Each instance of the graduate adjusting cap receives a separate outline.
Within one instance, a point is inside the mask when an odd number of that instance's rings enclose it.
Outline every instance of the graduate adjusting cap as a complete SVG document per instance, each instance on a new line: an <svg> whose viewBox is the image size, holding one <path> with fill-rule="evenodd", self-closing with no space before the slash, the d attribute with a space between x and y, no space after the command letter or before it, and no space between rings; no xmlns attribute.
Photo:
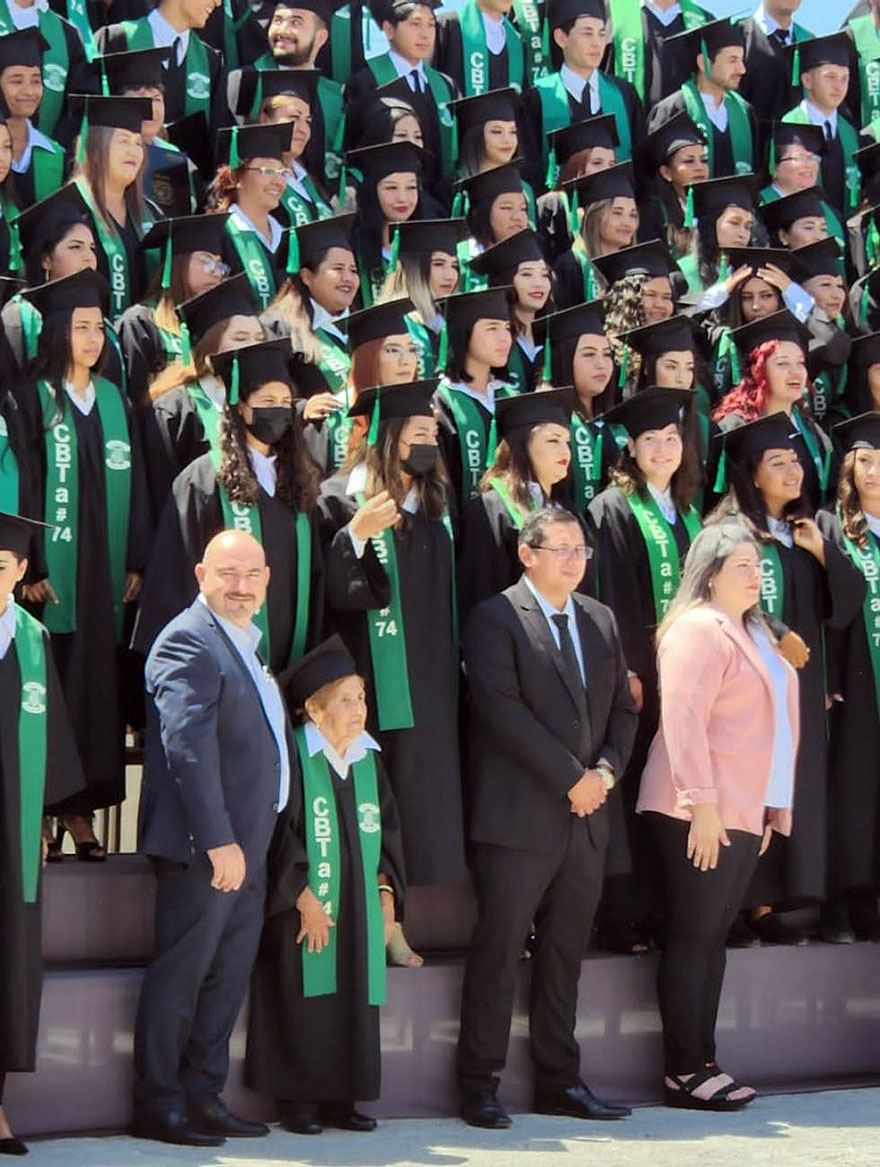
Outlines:
<svg viewBox="0 0 880 1167"><path fill-rule="evenodd" d="M786 274L792 277L796 264L793 251L787 249L775 248L746 247L725 249L731 272L743 266L749 266L755 275L760 268L771 265L779 268Z"/></svg>
<svg viewBox="0 0 880 1167"><path fill-rule="evenodd" d="M551 30L570 24L582 16L589 17L600 20L604 23L606 19L604 0L548 0L548 23Z"/></svg>
<svg viewBox="0 0 880 1167"><path fill-rule="evenodd" d="M835 443L844 454L855 448L880 450L880 412L870 411L853 418L849 419L834 426L832 430L832 437Z"/></svg>
<svg viewBox="0 0 880 1167"><path fill-rule="evenodd" d="M37 27L6 32L0 37L0 70L13 66L42 67L42 54L49 49L49 44L38 29Z"/></svg>
<svg viewBox="0 0 880 1167"><path fill-rule="evenodd" d="M229 82L237 88L234 111L237 116L247 121L259 111L253 107L267 99L284 95L298 97L312 107L317 99L317 89L321 74L318 69L304 69L284 68L260 70L249 67L240 70L238 76Z"/></svg>
<svg viewBox="0 0 880 1167"><path fill-rule="evenodd" d="M111 53L94 59L91 65L99 77L106 76L110 95L125 96L125 89L152 88L164 90L165 78L164 67L170 59L171 53L170 47Z"/></svg>
<svg viewBox="0 0 880 1167"><path fill-rule="evenodd" d="M728 18L708 22L699 27L669 37L665 40L676 47L685 46L695 63L697 55L705 50L712 59L721 49L732 46L744 48L745 42L743 29L739 22Z"/></svg>
<svg viewBox="0 0 880 1167"><path fill-rule="evenodd" d="M654 356L666 352L690 351L697 352L700 347L701 328L690 318L683 315L677 315L672 317L649 324L622 334L619 339L645 357Z"/></svg>
<svg viewBox="0 0 880 1167"><path fill-rule="evenodd" d="M306 701L327 684L358 674L356 665L341 637L337 633L324 641L283 672L277 679L291 709L302 709Z"/></svg>
<svg viewBox="0 0 880 1167"><path fill-rule="evenodd" d="M515 121L519 102L519 95L514 88L508 87L489 91L482 94L462 98L448 103L455 114L460 135L475 126L480 126L490 120Z"/></svg>
<svg viewBox="0 0 880 1167"><path fill-rule="evenodd" d="M757 210L768 231L777 232L782 229L788 230L795 221L810 217L825 219L821 198L821 190L817 187L813 187L762 205Z"/></svg>
<svg viewBox="0 0 880 1167"><path fill-rule="evenodd" d="M506 437L513 431L523 428L531 428L538 425L555 423L568 429L574 405L574 389L570 386L527 393L501 399L496 402L496 414L499 439Z"/></svg>
<svg viewBox="0 0 880 1167"><path fill-rule="evenodd" d="M7 512L0 512L0 550L11 552L18 557L27 558L32 538L41 530L51 529L51 525Z"/></svg>
<svg viewBox="0 0 880 1167"><path fill-rule="evenodd" d="M421 174L426 156L426 151L410 141L396 141L388 143L357 149L346 154L346 165L360 170L366 179L377 181L391 174L398 173L408 173Z"/></svg>
<svg viewBox="0 0 880 1167"><path fill-rule="evenodd" d="M396 225L399 236L399 254L441 251L449 255L456 255L458 243L468 235L467 221L462 218L433 220L409 220Z"/></svg>
<svg viewBox="0 0 880 1167"><path fill-rule="evenodd" d="M214 372L226 385L229 405L235 404L235 390L237 386L239 400L247 397L250 392L269 382L280 381L294 389L291 368L293 354L289 337L271 339L213 355L211 361Z"/></svg>
<svg viewBox="0 0 880 1167"><path fill-rule="evenodd" d="M493 200L500 195L508 193L524 193L523 180L518 166L515 161L472 176L459 182L458 187L467 194L471 205L486 200Z"/></svg>
<svg viewBox="0 0 880 1167"><path fill-rule="evenodd" d="M687 190L693 192L694 209L697 216L719 214L729 206L735 206L750 212L754 211L758 190L758 180L752 173L735 176L712 179L690 186Z"/></svg>
<svg viewBox="0 0 880 1167"><path fill-rule="evenodd" d="M509 321L512 287L498 287L480 291L461 293L447 297L437 304L449 325L455 324L470 325L479 320L498 320Z"/></svg>
<svg viewBox="0 0 880 1167"><path fill-rule="evenodd" d="M722 443L728 458L734 462L740 462L751 455L761 454L770 449L785 449L794 448L794 441L797 436L797 431L789 416L781 411L717 434L716 439Z"/></svg>
<svg viewBox="0 0 880 1167"><path fill-rule="evenodd" d="M301 265L308 267L319 261L330 248L337 248L353 251L350 235L356 216L353 212L298 226L295 231Z"/></svg>
<svg viewBox="0 0 880 1167"><path fill-rule="evenodd" d="M283 161L283 154L290 149L293 122L268 124L250 124L220 129L218 133L218 150L220 157L234 169L238 169L235 156L237 151L239 165L248 159L261 158Z"/></svg>
<svg viewBox="0 0 880 1167"><path fill-rule="evenodd" d="M600 114L548 132L547 138L551 148L555 151L557 163L562 167L574 155L582 151L598 147L616 149L619 144L615 118L609 114L604 115Z"/></svg>
<svg viewBox="0 0 880 1167"><path fill-rule="evenodd" d="M808 152L820 157L826 153L826 146L823 129L817 125L808 124L788 123L779 121L774 124L772 135L777 165L782 153L793 146L799 146Z"/></svg>
<svg viewBox="0 0 880 1167"><path fill-rule="evenodd" d="M207 291L180 304L177 311L187 326L193 344L198 343L205 333L216 324L237 315L258 316L258 309L254 294L246 273L240 273L221 282Z"/></svg>
<svg viewBox="0 0 880 1167"><path fill-rule="evenodd" d="M684 406L693 394L688 391L653 386L643 390L624 402L615 406L604 414L604 420L611 424L621 424L633 440L648 430L660 430L671 424L681 424Z"/></svg>
<svg viewBox="0 0 880 1167"><path fill-rule="evenodd" d="M229 218L229 213L212 213L162 219L155 222L141 240L141 247L145 250L163 247L170 236L173 254L179 255L199 251L203 251L216 255L222 254L223 242L226 234L225 225Z"/></svg>
<svg viewBox="0 0 880 1167"><path fill-rule="evenodd" d="M772 340L778 340L798 344L806 354L810 332L787 310L782 310L731 330L731 337L741 353L746 356L763 343Z"/></svg>
<svg viewBox="0 0 880 1167"><path fill-rule="evenodd" d="M705 147L705 139L700 129L685 112L681 111L649 134L640 146L640 152L654 170L665 163L680 149L694 145Z"/></svg>
<svg viewBox="0 0 880 1167"><path fill-rule="evenodd" d="M658 240L652 240L594 259L593 263L610 285L629 275L645 275L651 278L657 278L670 275L674 267L670 254L664 243Z"/></svg>
<svg viewBox="0 0 880 1167"><path fill-rule="evenodd" d="M414 310L414 303L408 297L402 297L377 304L349 315L347 322L347 330L349 351L353 352L356 348L368 342L395 335L402 335L408 333L406 315Z"/></svg>
<svg viewBox="0 0 880 1167"><path fill-rule="evenodd" d="M849 67L854 57L853 45L846 31L840 31L829 35L802 40L783 46L789 62L797 52L799 60L799 74L824 65L831 65L843 67Z"/></svg>
<svg viewBox="0 0 880 1167"><path fill-rule="evenodd" d="M34 257L38 259L42 241L51 232L85 222L93 230L87 207L75 182L69 182L39 202L21 211L16 221L23 253L30 258Z"/></svg>
<svg viewBox="0 0 880 1167"><path fill-rule="evenodd" d="M27 300L39 311L43 318L78 308L100 308L105 314L109 297L109 286L106 280L99 272L85 269L68 276L57 279L22 292L22 297Z"/></svg>
<svg viewBox="0 0 880 1167"><path fill-rule="evenodd" d="M87 116L89 127L100 127L126 130L140 135L143 122L151 120L153 109L152 102L149 98L133 97L86 95L73 94L69 98L71 110L79 117Z"/></svg>
<svg viewBox="0 0 880 1167"><path fill-rule="evenodd" d="M598 299L534 320L535 338L544 343L548 340L553 347L566 340L576 339L583 335L604 335L604 302Z"/></svg>
<svg viewBox="0 0 880 1167"><path fill-rule="evenodd" d="M544 260L544 255L538 235L532 229L525 229L492 246L470 260L469 266L473 272L493 278L501 277L514 270L521 263Z"/></svg>
<svg viewBox="0 0 880 1167"><path fill-rule="evenodd" d="M853 340L851 349L850 362L864 369L873 364L880 364L880 332L874 332L857 337Z"/></svg>
<svg viewBox="0 0 880 1167"><path fill-rule="evenodd" d="M843 276L843 253L837 239L833 235L796 249L790 252L795 265L795 277L799 282L814 277L824 275Z"/></svg>
<svg viewBox="0 0 880 1167"><path fill-rule="evenodd" d="M373 387L360 391L355 402L347 412L350 417L371 417L378 400L379 420L384 421L398 418L421 417L434 417L431 399L439 383L439 379L434 378L401 385Z"/></svg>

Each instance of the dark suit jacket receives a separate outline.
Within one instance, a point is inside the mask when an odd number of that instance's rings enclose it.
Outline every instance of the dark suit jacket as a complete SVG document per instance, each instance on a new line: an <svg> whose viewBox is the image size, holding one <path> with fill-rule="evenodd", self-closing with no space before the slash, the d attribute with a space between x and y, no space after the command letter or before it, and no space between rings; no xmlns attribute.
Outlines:
<svg viewBox="0 0 880 1167"><path fill-rule="evenodd" d="M197 854L236 841L244 851L249 871L259 869L264 863L279 809L280 762L276 742L252 678L214 613L198 599L165 627L153 645L146 664L147 718L143 782L139 811L139 850L187 865ZM288 729L288 747L291 761L290 798L298 797L297 761L292 735Z"/></svg>
<svg viewBox="0 0 880 1167"><path fill-rule="evenodd" d="M575 691L567 680L563 660L547 622L524 579L474 608L464 632L464 654L472 711L472 778L474 793L471 840L529 851L550 852L563 848L572 819L567 793L587 769L604 757L621 776L629 758L637 722L615 620L609 608L580 594L573 595L588 685ZM584 820L597 846L604 846L608 832L607 805Z"/></svg>

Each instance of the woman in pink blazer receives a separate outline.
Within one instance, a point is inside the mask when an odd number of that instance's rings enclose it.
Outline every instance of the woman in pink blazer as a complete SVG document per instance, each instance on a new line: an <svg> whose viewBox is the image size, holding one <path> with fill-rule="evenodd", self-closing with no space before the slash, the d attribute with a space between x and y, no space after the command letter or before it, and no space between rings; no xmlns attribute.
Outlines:
<svg viewBox="0 0 880 1167"><path fill-rule="evenodd" d="M637 810L648 818L664 875L668 934L658 973L658 997L664 1032L665 1070L664 1094L667 1106L732 1111L748 1104L756 1093L721 1071L715 1059L715 1024L725 965L727 933L739 910L759 855L769 846L772 830L789 835L798 731L797 676L778 651L760 613L761 555L756 541L741 522L731 520L703 529L690 548L678 593L657 633L661 720L642 778Z"/></svg>

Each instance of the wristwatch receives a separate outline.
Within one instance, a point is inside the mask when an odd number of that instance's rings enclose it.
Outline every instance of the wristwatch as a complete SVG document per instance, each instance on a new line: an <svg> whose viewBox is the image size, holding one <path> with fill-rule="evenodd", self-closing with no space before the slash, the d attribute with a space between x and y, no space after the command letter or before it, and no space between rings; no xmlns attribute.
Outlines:
<svg viewBox="0 0 880 1167"><path fill-rule="evenodd" d="M608 763L603 760L598 763L595 768L596 772L600 775L607 791L610 791L616 785L616 778L613 770Z"/></svg>

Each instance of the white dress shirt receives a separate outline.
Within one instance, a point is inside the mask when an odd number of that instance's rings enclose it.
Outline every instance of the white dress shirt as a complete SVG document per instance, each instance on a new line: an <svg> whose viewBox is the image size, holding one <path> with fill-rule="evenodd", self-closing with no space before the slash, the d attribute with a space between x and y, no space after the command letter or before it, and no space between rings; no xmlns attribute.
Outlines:
<svg viewBox="0 0 880 1167"><path fill-rule="evenodd" d="M304 726L305 741L309 758L319 753L323 753L328 763L342 780L347 779L349 768L365 757L368 751L381 751L381 746L367 731L362 732L348 748L343 756L339 754L313 722L307 721Z"/></svg>
<svg viewBox="0 0 880 1167"><path fill-rule="evenodd" d="M714 98L711 94L700 90L700 95L709 118L712 123L719 132L724 133L728 130L729 116L724 99L717 105Z"/></svg>
<svg viewBox="0 0 880 1167"><path fill-rule="evenodd" d="M772 758L765 803L767 807L788 809L792 807L795 760L795 749L791 725L788 712L788 679L783 659L764 629L749 627L749 633L759 652L770 676L775 713Z"/></svg>
<svg viewBox="0 0 880 1167"><path fill-rule="evenodd" d="M14 26L18 31L37 27L39 22L39 15L49 9L48 0L39 0L28 6L21 6L14 0L8 0L7 5L8 12Z"/></svg>
<svg viewBox="0 0 880 1167"><path fill-rule="evenodd" d="M790 549L794 546L793 534L790 525L787 521L778 519L768 514L767 517L767 528L769 533L778 541L786 547Z"/></svg>
<svg viewBox="0 0 880 1167"><path fill-rule="evenodd" d="M152 31L155 48L171 48L177 41L177 64L181 66L187 53L190 34L190 29L178 31L161 15L158 8L154 8L146 17Z"/></svg>
<svg viewBox="0 0 880 1167"><path fill-rule="evenodd" d="M252 231L274 253L280 244L283 234L283 228L271 214L267 216L269 225L270 235L269 239L260 231L248 217L236 202L229 207L229 213L236 221L239 227Z"/></svg>
<svg viewBox="0 0 880 1167"><path fill-rule="evenodd" d="M426 93L428 89L428 83L423 60L414 65L392 49L389 48L389 56L399 77L406 79L410 89L415 92L414 82L412 76L414 70L418 75L421 86L421 92Z"/></svg>
<svg viewBox="0 0 880 1167"><path fill-rule="evenodd" d="M504 52L506 45L506 35L503 20L495 20L484 11L480 9L483 21L488 51L494 55L499 55Z"/></svg>
<svg viewBox="0 0 880 1167"><path fill-rule="evenodd" d="M597 114L600 109L599 86L599 71L594 69L588 79L577 73L563 63L559 72L562 83L567 92L579 103L583 103L585 89L589 87L590 114Z"/></svg>
<svg viewBox="0 0 880 1167"><path fill-rule="evenodd" d="M314 300L310 298L313 319L312 326L314 331L321 329L336 337L342 344L346 344L346 336L339 326L340 322L345 321L349 315L349 309L345 309L342 313L333 316Z"/></svg>
<svg viewBox="0 0 880 1167"><path fill-rule="evenodd" d="M678 518L678 514L677 509L673 500L670 487L661 492L652 484L648 481L647 485L649 492L657 504L663 516L670 525L674 525Z"/></svg>
<svg viewBox="0 0 880 1167"><path fill-rule="evenodd" d="M253 471L260 486L270 497L274 497L276 491L277 479L276 454L267 455L248 445L247 450Z"/></svg>
<svg viewBox="0 0 880 1167"><path fill-rule="evenodd" d="M561 611L557 608L541 594L525 573L523 579L534 597L547 621L556 646L561 650L561 638L560 631L552 617L562 615L566 617L568 625L568 630L574 649L582 681L586 686L586 673L582 647L577 626L575 606L571 595L568 596L565 606Z"/></svg>
<svg viewBox="0 0 880 1167"><path fill-rule="evenodd" d="M24 174L30 166L33 148L38 145L52 153L56 153L58 148L27 119L28 133L25 147L18 161L13 159L11 166L12 171L19 174Z"/></svg>
<svg viewBox="0 0 880 1167"><path fill-rule="evenodd" d="M866 522L869 529L874 535L880 538L880 516L875 516L867 512L863 512L865 516Z"/></svg>
<svg viewBox="0 0 880 1167"><path fill-rule="evenodd" d="M838 111L834 110L827 114L818 109L815 105L805 99L801 102L801 106L808 116L812 124L820 127L824 132L825 122L829 123L831 131L832 138L836 136L837 132L837 125Z"/></svg>
<svg viewBox="0 0 880 1167"><path fill-rule="evenodd" d="M88 416L91 412L95 404L96 398L96 393L93 382L90 380L83 395L78 394L70 382L64 380L63 387L70 401L84 416Z"/></svg>

